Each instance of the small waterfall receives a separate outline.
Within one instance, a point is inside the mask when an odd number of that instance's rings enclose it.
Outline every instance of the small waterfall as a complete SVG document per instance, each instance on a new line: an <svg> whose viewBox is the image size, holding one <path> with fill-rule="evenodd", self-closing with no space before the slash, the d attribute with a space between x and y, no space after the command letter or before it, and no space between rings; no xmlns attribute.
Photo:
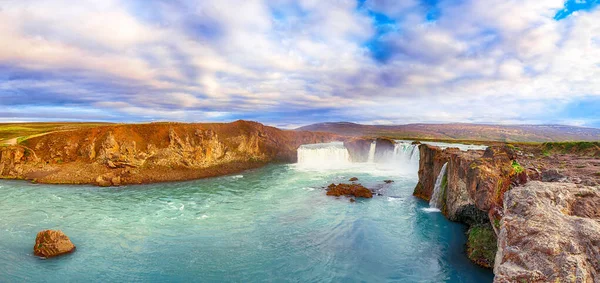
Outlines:
<svg viewBox="0 0 600 283"><path fill-rule="evenodd" d="M300 146L297 151L298 161L298 166L306 168L334 168L347 166L350 162L350 156L348 151L344 146L342 142L330 142L332 143L309 144Z"/></svg>
<svg viewBox="0 0 600 283"><path fill-rule="evenodd" d="M448 165L447 161L443 166L439 173L437 177L432 195L429 204L431 209L432 208L440 209L442 205L442 182L447 170L447 163Z"/></svg>
<svg viewBox="0 0 600 283"><path fill-rule="evenodd" d="M418 145L414 145L411 154L410 161L418 164L420 156L419 146Z"/></svg>
<svg viewBox="0 0 600 283"><path fill-rule="evenodd" d="M373 141L370 146L368 158L368 163L373 163L375 160L376 142L377 141Z"/></svg>

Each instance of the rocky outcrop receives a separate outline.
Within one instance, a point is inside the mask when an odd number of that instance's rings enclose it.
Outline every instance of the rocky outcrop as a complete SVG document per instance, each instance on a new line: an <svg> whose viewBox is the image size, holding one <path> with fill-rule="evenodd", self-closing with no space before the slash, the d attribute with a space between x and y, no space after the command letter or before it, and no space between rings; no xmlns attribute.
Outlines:
<svg viewBox="0 0 600 283"><path fill-rule="evenodd" d="M355 138L344 142L344 146L348 151L352 162L367 162L370 148L372 143L374 139Z"/></svg>
<svg viewBox="0 0 600 283"><path fill-rule="evenodd" d="M494 270L496 282L600 282L600 188L561 183L545 183L534 181L522 187L514 188L505 194L504 209L498 244L499 249Z"/></svg>
<svg viewBox="0 0 600 283"><path fill-rule="evenodd" d="M497 282L600 282L600 207L600 188L566 183L548 183L534 180L564 182L577 179L571 174L565 179L561 170L546 166L539 170L533 157L527 157L525 167L518 163L519 156L511 146L493 146L483 151L451 151L420 145L421 160L419 172L419 183L415 189L415 195L426 200L430 198L437 171L447 161L446 187L442 189L443 212L449 219L470 225L466 254L476 263L486 267L494 266ZM498 251L493 257L496 246Z"/></svg>
<svg viewBox="0 0 600 283"><path fill-rule="evenodd" d="M360 184L346 184L340 183L342 184L330 184L327 188L327 196L335 196L337 197L342 196L347 196L367 198L372 198L373 196L372 191L365 187Z"/></svg>
<svg viewBox="0 0 600 283"><path fill-rule="evenodd" d="M387 162L390 157L394 151L395 141L391 139L383 138L354 138L344 142L344 145L347 149L351 158L352 162L367 162L369 157L369 152L374 141L375 144L375 150L374 161L380 163Z"/></svg>
<svg viewBox="0 0 600 283"><path fill-rule="evenodd" d="M424 144L419 146L420 157L419 164L419 173L418 171L419 180L415 188L413 195L425 200L429 201L431 198L436 180L444 164L450 160L451 153L460 151L457 149L449 149L443 150L438 147Z"/></svg>
<svg viewBox="0 0 600 283"><path fill-rule="evenodd" d="M270 162L295 162L297 157L297 148L302 144L328 142L338 138L332 134L291 131L285 131L253 122L239 121L225 124L198 124L164 123L113 125L86 128L65 132L55 132L42 136L31 138L19 145L0 148L0 178L27 179L43 183L93 184L107 186L195 179L233 173L243 170L258 167Z"/></svg>
<svg viewBox="0 0 600 283"><path fill-rule="evenodd" d="M470 193L468 186L477 186L476 182L473 180L474 174L470 173L473 169L472 164L484 154L480 151L469 151L467 152L455 151L450 154L447 172L447 184L446 193L444 197L444 201L443 212L450 220L465 223L469 225L479 224L488 222L488 216L487 211L482 210L477 207Z"/></svg>
<svg viewBox="0 0 600 283"><path fill-rule="evenodd" d="M375 154L374 161L380 163L384 163L389 161L390 156L393 156L393 154L395 146L395 141L391 139L383 138L377 138L375 141L376 145L375 150Z"/></svg>
<svg viewBox="0 0 600 283"><path fill-rule="evenodd" d="M433 191L435 182L443 165L448 162L446 174L442 183L440 199L442 203L441 211L450 220L464 223L470 226L469 235L470 242L467 243L469 257L476 263L485 267L492 267L494 263L493 249L489 247L495 247L498 222L502 215L502 203L504 193L510 189L518 175L512 165L515 157L514 153L510 148L503 146L495 146L489 147L484 151L461 151L457 149L450 148L443 150L437 147L426 145L419 145L420 154L419 181L413 194L428 201Z"/></svg>
<svg viewBox="0 0 600 283"><path fill-rule="evenodd" d="M37 233L36 241L33 249L34 251L34 255L45 258L49 258L73 252L76 248L70 240L62 231L58 230L45 230Z"/></svg>

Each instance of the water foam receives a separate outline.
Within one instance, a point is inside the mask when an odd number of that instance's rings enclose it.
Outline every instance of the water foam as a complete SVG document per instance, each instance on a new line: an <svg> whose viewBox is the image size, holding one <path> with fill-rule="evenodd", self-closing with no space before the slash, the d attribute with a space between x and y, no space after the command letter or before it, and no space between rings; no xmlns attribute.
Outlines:
<svg viewBox="0 0 600 283"><path fill-rule="evenodd" d="M348 166L350 163L350 156L348 151L345 147L342 142L333 142L329 143L325 143L301 145L297 151L298 157L298 166L301 168L327 169L338 168L342 168Z"/></svg>

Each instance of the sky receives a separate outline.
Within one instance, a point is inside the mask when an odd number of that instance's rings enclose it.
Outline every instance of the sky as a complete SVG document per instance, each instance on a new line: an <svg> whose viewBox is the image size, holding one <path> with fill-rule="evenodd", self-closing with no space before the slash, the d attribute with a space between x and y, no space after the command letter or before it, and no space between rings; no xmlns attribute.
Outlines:
<svg viewBox="0 0 600 283"><path fill-rule="evenodd" d="M174 121L196 122L252 120L279 127L292 128L316 122L346 121L369 124L444 123L454 122L508 124L561 124L600 128L600 0L348 0L29 0L0 0L0 122L27 121L98 121L121 122Z"/></svg>

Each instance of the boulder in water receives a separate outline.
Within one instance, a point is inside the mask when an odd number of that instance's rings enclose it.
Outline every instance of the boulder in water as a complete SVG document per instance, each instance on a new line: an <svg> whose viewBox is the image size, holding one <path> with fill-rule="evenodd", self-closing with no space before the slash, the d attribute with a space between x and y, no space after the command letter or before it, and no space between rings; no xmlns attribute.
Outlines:
<svg viewBox="0 0 600 283"><path fill-rule="evenodd" d="M73 252L76 247L70 240L62 231L58 230L45 230L38 233L36 238L36 242L34 248L34 255L45 258L49 258Z"/></svg>
<svg viewBox="0 0 600 283"><path fill-rule="evenodd" d="M373 194L372 191L365 187L360 184L342 184L335 185L337 184L332 184L328 186L327 195L332 196L350 196L366 198L372 198Z"/></svg>
<svg viewBox="0 0 600 283"><path fill-rule="evenodd" d="M389 184L395 182L392 180L384 180L384 183Z"/></svg>
<svg viewBox="0 0 600 283"><path fill-rule="evenodd" d="M358 178L357 177L353 177L349 179L349 181L354 182L354 181L358 181Z"/></svg>

